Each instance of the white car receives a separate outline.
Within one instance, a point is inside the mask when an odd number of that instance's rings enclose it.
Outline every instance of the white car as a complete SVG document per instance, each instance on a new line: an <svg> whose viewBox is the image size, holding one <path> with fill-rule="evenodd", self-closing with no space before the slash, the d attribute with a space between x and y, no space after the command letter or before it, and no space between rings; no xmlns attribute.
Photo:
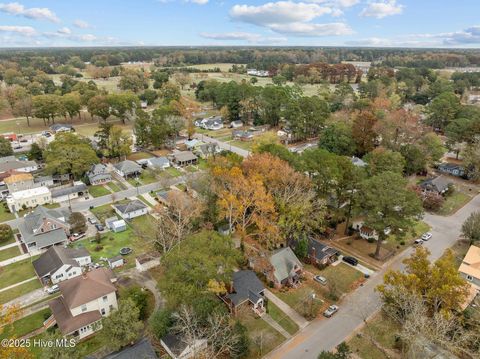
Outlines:
<svg viewBox="0 0 480 359"><path fill-rule="evenodd" d="M51 286L53 287L47 288L47 290L46 290L48 294L53 294L59 291L59 287L60 286L56 285Z"/></svg>
<svg viewBox="0 0 480 359"><path fill-rule="evenodd" d="M428 232L426 233L424 233L421 237L421 238L423 241L427 241L432 238L433 234L432 236L432 233Z"/></svg>
<svg viewBox="0 0 480 359"><path fill-rule="evenodd" d="M424 243L422 239L416 239L414 242L414 246L424 245L422 244Z"/></svg>
<svg viewBox="0 0 480 359"><path fill-rule="evenodd" d="M340 308L336 305L332 305L328 307L323 314L325 317L329 318L335 314L339 309Z"/></svg>

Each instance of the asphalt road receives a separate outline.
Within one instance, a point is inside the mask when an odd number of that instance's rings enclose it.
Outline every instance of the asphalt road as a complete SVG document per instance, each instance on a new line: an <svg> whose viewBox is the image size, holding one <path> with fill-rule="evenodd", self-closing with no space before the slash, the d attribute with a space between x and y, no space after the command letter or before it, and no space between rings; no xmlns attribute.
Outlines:
<svg viewBox="0 0 480 359"><path fill-rule="evenodd" d="M375 314L381 308L381 302L379 296L373 289L382 282L385 271L389 269L403 269L402 260L409 256L414 250L410 248L406 250L373 275L364 285L345 298L340 304L340 310L336 315L329 319L320 318L313 321L296 335L272 352L268 354L265 358L276 359L282 358L291 359L316 359L321 350L331 350L340 343L348 338L354 331L362 326L365 319ZM445 217L428 214L424 216L424 221L432 227L431 232L434 236L423 245L431 251L431 260L436 260L443 254L444 250L452 246L459 238L462 224L470 213L480 208L480 195L477 196L453 216Z"/></svg>

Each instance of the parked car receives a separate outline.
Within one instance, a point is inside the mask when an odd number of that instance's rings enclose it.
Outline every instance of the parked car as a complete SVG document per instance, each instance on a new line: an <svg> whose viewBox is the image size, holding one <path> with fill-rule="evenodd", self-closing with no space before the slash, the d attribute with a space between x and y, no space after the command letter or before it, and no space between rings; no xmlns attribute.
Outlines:
<svg viewBox="0 0 480 359"><path fill-rule="evenodd" d="M93 225L97 223L98 222L96 218L92 217L89 217L88 219L89 223L93 224Z"/></svg>
<svg viewBox="0 0 480 359"><path fill-rule="evenodd" d="M59 287L60 286L56 285L51 286L53 287L47 288L47 290L46 290L48 294L53 294L59 291Z"/></svg>
<svg viewBox="0 0 480 359"><path fill-rule="evenodd" d="M414 246L424 245L423 244L423 240L421 239L416 239L414 242Z"/></svg>
<svg viewBox="0 0 480 359"><path fill-rule="evenodd" d="M314 278L315 281L323 285L326 285L327 283L327 279L324 277L319 275L315 275Z"/></svg>
<svg viewBox="0 0 480 359"><path fill-rule="evenodd" d="M353 266L356 266L358 264L358 260L356 258L349 256L344 256L343 259L343 261Z"/></svg>
<svg viewBox="0 0 480 359"><path fill-rule="evenodd" d="M324 311L323 315L328 318L329 318L335 314L339 309L340 308L336 305L332 305L328 307L327 310Z"/></svg>
<svg viewBox="0 0 480 359"><path fill-rule="evenodd" d="M97 223L96 222L95 227L97 230L98 231L102 231L104 230L104 226L99 223Z"/></svg>
<svg viewBox="0 0 480 359"><path fill-rule="evenodd" d="M87 234L84 233L73 233L70 238L70 242L71 240L72 242L78 240L82 238Z"/></svg>
<svg viewBox="0 0 480 359"><path fill-rule="evenodd" d="M432 238L433 234L432 236L432 233L428 232L426 233L425 233L421 236L421 240L426 241L427 241Z"/></svg>

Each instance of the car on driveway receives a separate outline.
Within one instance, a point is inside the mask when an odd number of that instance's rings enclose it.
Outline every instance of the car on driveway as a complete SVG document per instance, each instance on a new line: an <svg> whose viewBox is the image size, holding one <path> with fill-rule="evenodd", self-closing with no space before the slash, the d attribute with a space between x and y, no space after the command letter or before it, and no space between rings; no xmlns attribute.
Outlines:
<svg viewBox="0 0 480 359"><path fill-rule="evenodd" d="M340 308L336 305L332 305L328 307L327 310L324 311L323 315L328 318L329 318L335 314L339 309Z"/></svg>
<svg viewBox="0 0 480 359"><path fill-rule="evenodd" d="M97 224L96 222L95 227L97 230L98 231L104 231L104 226L102 224L98 223Z"/></svg>
<svg viewBox="0 0 480 359"><path fill-rule="evenodd" d="M88 219L89 223L93 224L93 225L97 223L97 219L93 217L89 217Z"/></svg>
<svg viewBox="0 0 480 359"><path fill-rule="evenodd" d="M323 285L326 285L327 283L327 279L324 277L319 275L315 275L314 278L315 281Z"/></svg>
<svg viewBox="0 0 480 359"><path fill-rule="evenodd" d="M84 233L73 233L70 238L70 241L73 242L78 240L84 237L85 237L86 234Z"/></svg>
<svg viewBox="0 0 480 359"><path fill-rule="evenodd" d="M421 236L421 240L426 241L427 241L432 238L433 234L432 236L432 233L428 232L426 233L425 233Z"/></svg>
<svg viewBox="0 0 480 359"><path fill-rule="evenodd" d="M54 285L51 287L47 288L47 290L46 290L48 294L53 294L59 291L59 287L58 285Z"/></svg>
<svg viewBox="0 0 480 359"><path fill-rule="evenodd" d="M416 239L414 242L414 246L418 246L423 245L423 240L421 239Z"/></svg>
<svg viewBox="0 0 480 359"><path fill-rule="evenodd" d="M353 266L356 266L358 264L358 260L355 258L351 256L344 256L343 259L343 261Z"/></svg>

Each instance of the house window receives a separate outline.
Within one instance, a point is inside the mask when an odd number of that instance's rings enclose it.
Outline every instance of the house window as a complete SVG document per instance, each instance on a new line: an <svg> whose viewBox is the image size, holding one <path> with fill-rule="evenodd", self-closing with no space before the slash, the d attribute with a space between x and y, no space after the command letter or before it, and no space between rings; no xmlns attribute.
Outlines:
<svg viewBox="0 0 480 359"><path fill-rule="evenodd" d="M104 315L106 314L106 312L105 308L102 308L101 310L101 314Z"/></svg>
<svg viewBox="0 0 480 359"><path fill-rule="evenodd" d="M82 312L83 312L87 311L87 305L85 304L84 303L81 307Z"/></svg>
<svg viewBox="0 0 480 359"><path fill-rule="evenodd" d="M473 281L473 277L469 275L466 276L468 277L466 277L468 281Z"/></svg>
<svg viewBox="0 0 480 359"><path fill-rule="evenodd" d="M62 278L63 277L63 273L58 275L57 274L56 279Z"/></svg>
<svg viewBox="0 0 480 359"><path fill-rule="evenodd" d="M110 311L113 311L114 308L113 305L110 305L109 308Z"/></svg>
<svg viewBox="0 0 480 359"><path fill-rule="evenodd" d="M108 301L108 297L107 296L103 296L103 298L102 298L104 302L107 302Z"/></svg>

